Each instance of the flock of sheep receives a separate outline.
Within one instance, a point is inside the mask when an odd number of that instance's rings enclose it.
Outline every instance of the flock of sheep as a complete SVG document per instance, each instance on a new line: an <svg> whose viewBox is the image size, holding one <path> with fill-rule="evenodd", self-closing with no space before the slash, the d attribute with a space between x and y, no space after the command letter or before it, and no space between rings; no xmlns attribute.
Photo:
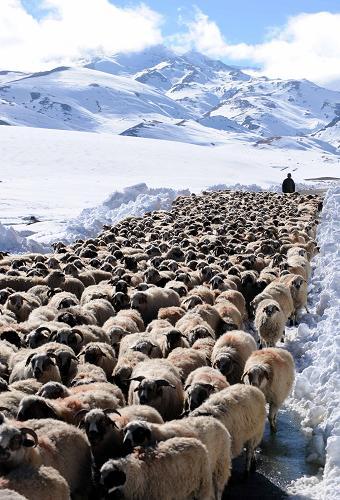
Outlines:
<svg viewBox="0 0 340 500"><path fill-rule="evenodd" d="M245 452L245 474L255 469L255 450L262 440L267 413L272 433L277 431L277 412L290 392L294 381L294 361L288 351L276 344L284 341L285 325L297 323L299 311L307 307L307 283L311 273L310 260L318 250L315 240L318 214L323 204L317 195L226 192L178 197L170 212L156 211L141 217L130 217L112 227L105 226L99 237L76 241L73 245L56 242L53 255L32 254L17 256L0 254L0 499L51 500L117 498L148 500L220 499L230 476L232 459Z"/></svg>

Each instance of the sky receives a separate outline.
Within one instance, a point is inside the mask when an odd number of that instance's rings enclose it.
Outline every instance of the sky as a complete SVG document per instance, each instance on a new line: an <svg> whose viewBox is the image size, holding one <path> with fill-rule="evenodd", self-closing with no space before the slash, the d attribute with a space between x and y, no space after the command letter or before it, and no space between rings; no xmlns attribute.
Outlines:
<svg viewBox="0 0 340 500"><path fill-rule="evenodd" d="M136 51L158 44L164 44L179 52L193 49L231 64L255 68L258 73L280 78L306 78L325 86L340 90L340 0L195 0L144 0L144 2L115 0L0 0L0 69L14 69L28 71L44 69L63 64L73 64L96 55L110 56L115 53Z"/></svg>

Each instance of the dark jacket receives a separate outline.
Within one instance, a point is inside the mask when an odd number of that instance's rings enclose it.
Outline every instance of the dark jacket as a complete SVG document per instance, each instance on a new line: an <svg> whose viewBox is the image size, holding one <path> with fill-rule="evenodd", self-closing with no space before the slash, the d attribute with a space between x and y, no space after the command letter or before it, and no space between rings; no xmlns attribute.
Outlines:
<svg viewBox="0 0 340 500"><path fill-rule="evenodd" d="M292 178L288 178L288 177L283 181L282 186L282 192L285 193L294 193L295 191L295 184Z"/></svg>

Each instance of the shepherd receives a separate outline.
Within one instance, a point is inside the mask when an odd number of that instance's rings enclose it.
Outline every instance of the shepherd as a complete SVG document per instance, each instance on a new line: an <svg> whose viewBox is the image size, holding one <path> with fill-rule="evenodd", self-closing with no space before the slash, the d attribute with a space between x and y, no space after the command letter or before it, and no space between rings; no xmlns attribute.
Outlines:
<svg viewBox="0 0 340 500"><path fill-rule="evenodd" d="M295 183L291 176L291 173L287 173L287 178L283 181L282 186L282 192L285 193L294 193L295 191Z"/></svg>

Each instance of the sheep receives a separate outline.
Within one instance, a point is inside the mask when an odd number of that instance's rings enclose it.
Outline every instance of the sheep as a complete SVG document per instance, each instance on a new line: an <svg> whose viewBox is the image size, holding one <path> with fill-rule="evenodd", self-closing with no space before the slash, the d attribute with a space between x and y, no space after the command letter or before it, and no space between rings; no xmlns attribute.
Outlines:
<svg viewBox="0 0 340 500"><path fill-rule="evenodd" d="M204 354L195 349L189 348L178 347L173 350L169 354L167 359L176 367L180 375L182 382L184 382L192 371L196 370L196 369L207 365L207 360Z"/></svg>
<svg viewBox="0 0 340 500"><path fill-rule="evenodd" d="M294 360L289 352L283 349L270 347L259 351L255 351L248 359L245 365L242 377L243 383L258 387L263 393L269 405L269 413L268 417L270 424L271 431L276 433L277 429L276 418L277 420L277 413L284 401L290 394L294 382L295 374Z"/></svg>
<svg viewBox="0 0 340 500"><path fill-rule="evenodd" d="M111 391L99 389L96 388L96 384L92 384L93 390L72 395L65 398L47 400L42 397L34 395L24 397L20 402L16 418L21 421L30 419L40 419L49 418L59 420L63 420L68 423L77 425L79 421L78 413L82 410L88 410L94 408L110 408L112 411L120 406L120 401L113 395Z"/></svg>
<svg viewBox="0 0 340 500"><path fill-rule="evenodd" d="M128 404L148 404L158 410L164 420L168 420L179 417L183 410L184 394L179 372L169 361L162 359L153 359L139 363L136 365L132 372L128 396Z"/></svg>
<svg viewBox="0 0 340 500"><path fill-rule="evenodd" d="M71 395L71 393L67 387L62 384L58 382L52 382L50 381L40 387L40 388L36 394L38 396L40 396L46 399L55 399L64 398Z"/></svg>
<svg viewBox="0 0 340 500"><path fill-rule="evenodd" d="M161 350L163 358L167 358L171 351L172 351L178 347L189 348L189 343L186 338L187 337L178 330L170 326L161 330L157 332L154 331L153 334Z"/></svg>
<svg viewBox="0 0 340 500"><path fill-rule="evenodd" d="M215 333L213 329L207 322L203 320L201 315L197 313L190 311L183 316L176 324L176 329L180 330L188 339L189 343L192 344L199 338L210 337L214 340L216 338Z"/></svg>
<svg viewBox="0 0 340 500"><path fill-rule="evenodd" d="M6 459L2 461L3 468L11 471L20 465L27 465L38 469L42 464L55 468L66 481L72 494L85 493L89 485L88 481L90 465L90 449L87 439L81 431L70 425L50 419L28 420L22 427L19 423L15 426L5 423L0 426L0 442L3 449L7 450ZM13 442L17 443L15 447L11 446Z"/></svg>
<svg viewBox="0 0 340 500"><path fill-rule="evenodd" d="M213 349L215 344L215 340L213 338L209 337L204 337L206 338L200 338L195 341L192 345L192 348L204 353L206 359L211 360L211 357Z"/></svg>
<svg viewBox="0 0 340 500"><path fill-rule="evenodd" d="M133 350L141 352L146 355L150 358L162 358L162 352L160 347L157 342L156 337L151 333L144 332L146 333L138 333L125 336L121 341L119 350L119 354L118 358L123 357L128 350Z"/></svg>
<svg viewBox="0 0 340 500"><path fill-rule="evenodd" d="M125 395L127 395L130 383L130 378L133 370L135 366L139 363L148 359L148 356L138 351L133 351L127 350L124 355L119 356L118 361L113 371L112 376L114 381L121 389Z"/></svg>
<svg viewBox="0 0 340 500"><path fill-rule="evenodd" d="M77 297L73 294L69 292L61 291L61 292L54 295L49 299L48 305L52 308L59 310L79 305L79 301Z"/></svg>
<svg viewBox="0 0 340 500"><path fill-rule="evenodd" d="M190 373L185 382L184 391L185 389L185 408L190 411L192 411L203 403L210 395L219 391L229 386L229 384L223 374L222 374L217 370L209 366L205 366L196 369Z"/></svg>
<svg viewBox="0 0 340 500"><path fill-rule="evenodd" d="M243 296L239 291L235 290L229 290L223 292L217 297L215 301L215 305L216 305L221 301L226 300L234 304L237 308L241 315L243 321L247 321L247 313L246 302Z"/></svg>
<svg viewBox="0 0 340 500"><path fill-rule="evenodd" d="M211 305L214 305L214 295L212 291L206 286L205 286L199 285L201 286L197 286L188 293L189 298L192 295L198 296L202 299L204 303Z"/></svg>
<svg viewBox="0 0 340 500"><path fill-rule="evenodd" d="M27 378L29 379L19 380L10 384L9 386L9 390L12 391L19 391L23 393L24 395L28 395L37 393L40 389L42 385L42 383L37 380L33 378Z"/></svg>
<svg viewBox="0 0 340 500"><path fill-rule="evenodd" d="M308 314L309 312L307 305L308 292L307 283L305 279L298 275L296 276L293 274L289 274L281 277L280 281L289 287L293 301L294 307L294 312L292 320L297 324L297 313L299 309L305 308Z"/></svg>
<svg viewBox="0 0 340 500"><path fill-rule="evenodd" d="M58 310L48 305L43 305L45 306L40 306L35 309L29 314L28 321L33 324L37 323L40 324L44 322L46 322L53 321L56 317L58 313Z"/></svg>
<svg viewBox="0 0 340 500"><path fill-rule="evenodd" d="M89 310L85 310L82 306L74 306L67 308L67 310L62 310L57 314L56 319L57 321L65 323L71 327L74 327L80 325L96 325L97 321L95 315L90 312Z"/></svg>
<svg viewBox="0 0 340 500"><path fill-rule="evenodd" d="M20 380L30 378L36 378L39 382L44 383L50 381L54 381L61 382L61 378L58 366L56 365L54 353L45 352L41 353L37 352L33 352L25 360L13 367L12 371L9 378L10 383Z"/></svg>
<svg viewBox="0 0 340 500"><path fill-rule="evenodd" d="M280 305L277 301L270 299L265 299L260 302L256 310L255 325L259 335L261 343L265 345L265 347L275 347L276 343L282 338L284 339L286 319Z"/></svg>
<svg viewBox="0 0 340 500"><path fill-rule="evenodd" d="M251 306L255 312L258 306L263 299L268 299L273 300L279 303L281 309L286 319L284 320L287 321L292 315L294 310L294 306L292 297L289 288L285 285L283 283L273 282L264 289L264 291L257 295L255 299L251 302Z"/></svg>
<svg viewBox="0 0 340 500"><path fill-rule="evenodd" d="M112 296L112 286L111 286L107 284L99 284L95 285L92 285L87 287L83 293L81 297L80 304L83 306L87 303L93 300L100 299L105 299L111 302Z"/></svg>
<svg viewBox="0 0 340 500"><path fill-rule="evenodd" d="M189 415L193 417L202 416L212 416L218 419L227 429L231 436L231 451L232 459L240 455L245 445L246 448L246 461L245 472L248 473L256 468L255 450L261 441L264 430L266 417L265 400L264 396L258 388L246 385L239 384L235 384L212 395Z"/></svg>
<svg viewBox="0 0 340 500"><path fill-rule="evenodd" d="M166 320L168 321L174 326L179 319L185 314L185 310L181 307L175 306L171 306L173 307L160 308L158 312L158 319L162 320Z"/></svg>
<svg viewBox="0 0 340 500"><path fill-rule="evenodd" d="M204 444L207 450L212 478L213 487L216 499L220 499L230 476L231 464L231 439L228 431L219 421L212 417L191 417L180 420L176 420L162 424L156 424L147 422L133 421L126 425L124 429L124 443L128 447L132 449L137 446L155 446L159 443L177 437L186 437L195 438Z"/></svg>
<svg viewBox="0 0 340 500"><path fill-rule="evenodd" d="M73 294L80 300L85 288L83 284L79 279L72 277L66 277L62 271L58 270L54 270L44 279L44 283L48 285L51 289L60 288L64 291L69 292Z"/></svg>
<svg viewBox="0 0 340 500"><path fill-rule="evenodd" d="M143 292L139 291L134 294L131 299L131 306L139 311L143 319L144 323L148 323L152 320L157 318L157 315L160 308L172 306L180 306L180 297L174 290L168 289L164 289L157 287L153 287Z"/></svg>
<svg viewBox="0 0 340 500"><path fill-rule="evenodd" d="M106 321L115 314L114 309L108 300L101 298L103 299L95 299L86 303L83 307L83 311L86 311L92 314L96 319L98 326L103 326Z"/></svg>
<svg viewBox="0 0 340 500"><path fill-rule="evenodd" d="M96 467L100 467L110 458L115 458L121 456L126 453L123 444L123 429L131 420L144 421L161 424L163 420L159 413L154 408L144 405L131 405L114 411L105 409L93 409L89 411L84 411L83 417L80 424L85 430L87 436L91 446L92 453Z"/></svg>
<svg viewBox="0 0 340 500"><path fill-rule="evenodd" d="M115 494L117 498L122 496L127 499L143 500L147 498L151 500L171 500L175 498L188 500L192 498L199 500L206 500L213 497L212 485L209 460L205 446L195 438L180 438L176 437L160 443L155 447L144 450L140 456L136 453L123 458L107 461L100 470L101 482L110 494ZM190 474L188 481L188 470Z"/></svg>
<svg viewBox="0 0 340 500"><path fill-rule="evenodd" d="M17 292L10 295L7 300L5 304L5 308L14 313L18 321L22 322L27 320L30 314L34 309L42 305L41 304L40 300L36 297L27 292Z"/></svg>
<svg viewBox="0 0 340 500"><path fill-rule="evenodd" d="M82 363L76 365L76 371L68 374L69 382L69 386L75 386L93 383L94 382L107 382L107 378L103 368L102 368L91 363Z"/></svg>
<svg viewBox="0 0 340 500"><path fill-rule="evenodd" d="M100 367L103 368L107 378L111 377L113 370L117 363L116 357L112 347L105 343L101 342L92 342L85 345L78 355L79 360L82 364L82 362L91 363Z"/></svg>
<svg viewBox="0 0 340 500"><path fill-rule="evenodd" d="M1 376L9 374L8 373L9 365L10 365L10 361L14 353L18 352L18 349L12 344L5 340L0 340L0 374Z"/></svg>
<svg viewBox="0 0 340 500"><path fill-rule="evenodd" d="M212 352L211 361L213 368L217 368L227 379L230 384L236 384L240 382L244 367L246 361L253 351L257 350L256 342L250 334L242 331L231 331L221 336L217 341Z"/></svg>
<svg viewBox="0 0 340 500"><path fill-rule="evenodd" d="M17 414L19 406L21 401L27 394L19 390L16 390L11 388L11 391L0 392L0 406L5 414L9 417L15 418Z"/></svg>
<svg viewBox="0 0 340 500"><path fill-rule="evenodd" d="M38 328L37 328L27 335L26 336L25 341L25 345L31 349L35 349L49 342L50 338L52 332L51 331L48 327L42 326Z"/></svg>
<svg viewBox="0 0 340 500"><path fill-rule="evenodd" d="M221 300L216 303L214 307L222 319L224 323L222 328L225 331L237 329L243 329L243 321L242 316L240 312L236 306L231 302L227 300Z"/></svg>
<svg viewBox="0 0 340 500"><path fill-rule="evenodd" d="M65 479L52 467L40 466L38 469L28 465L20 465L5 475L0 478L0 499L5 500L56 500L70 500L70 489Z"/></svg>
<svg viewBox="0 0 340 500"><path fill-rule="evenodd" d="M65 345L66 345L72 348L76 354L80 354L79 353L83 346L91 342L96 342L96 341L108 343L109 345L109 337L98 327L90 325L80 326L71 329L70 327L62 328L58 330L53 332L50 338L51 341Z"/></svg>

